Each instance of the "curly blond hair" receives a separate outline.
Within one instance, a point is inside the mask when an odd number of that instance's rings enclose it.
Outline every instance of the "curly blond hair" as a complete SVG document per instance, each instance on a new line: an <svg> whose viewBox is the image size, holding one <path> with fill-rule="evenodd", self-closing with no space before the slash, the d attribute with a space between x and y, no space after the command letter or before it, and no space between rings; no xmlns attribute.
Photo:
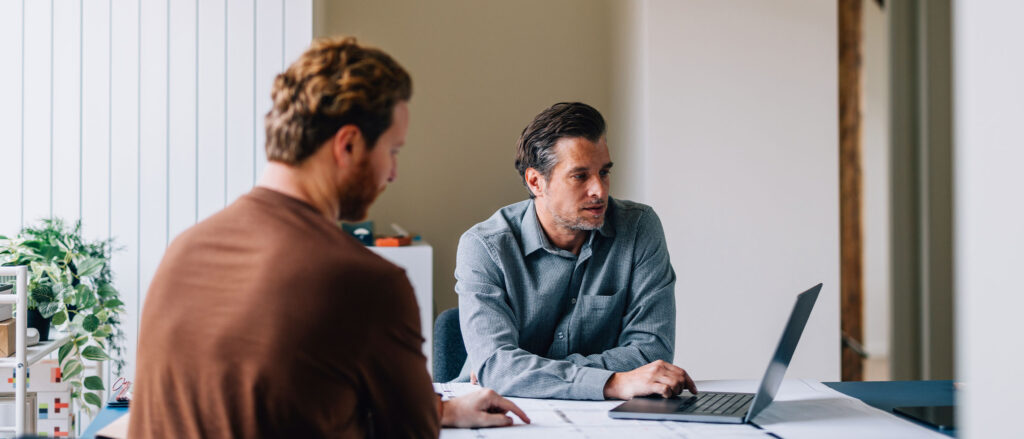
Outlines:
<svg viewBox="0 0 1024 439"><path fill-rule="evenodd" d="M358 127L369 148L373 147L379 137L392 123L392 112L395 105L411 98L412 87L410 76L396 61L383 51L358 44L354 37L318 39L285 71L275 78L271 94L273 106L265 117L267 159L292 164L299 164L312 154L344 125L353 124Z"/></svg>

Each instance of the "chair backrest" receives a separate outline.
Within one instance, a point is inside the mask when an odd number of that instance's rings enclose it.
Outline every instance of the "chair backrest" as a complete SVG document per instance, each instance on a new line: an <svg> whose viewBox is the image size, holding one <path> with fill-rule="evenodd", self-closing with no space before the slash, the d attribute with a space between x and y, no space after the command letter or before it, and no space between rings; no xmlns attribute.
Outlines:
<svg viewBox="0 0 1024 439"><path fill-rule="evenodd" d="M459 317L459 311L457 307L443 311L438 315L434 327L433 350L433 382L450 382L459 376L467 357L460 326Z"/></svg>

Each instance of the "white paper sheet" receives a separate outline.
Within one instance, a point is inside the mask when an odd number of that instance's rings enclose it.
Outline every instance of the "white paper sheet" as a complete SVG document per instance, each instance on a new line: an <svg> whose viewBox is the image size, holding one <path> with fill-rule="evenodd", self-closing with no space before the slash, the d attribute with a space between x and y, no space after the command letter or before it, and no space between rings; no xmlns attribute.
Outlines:
<svg viewBox="0 0 1024 439"><path fill-rule="evenodd" d="M511 398L534 422L530 425L525 425L513 415L516 422L513 427L488 429L444 429L440 437L448 439L462 438L541 437L576 438L693 438L699 437L726 438L767 437L767 431L787 439L812 438L925 438L948 439L945 435L922 427L892 414L876 409L859 400L814 381L793 379L784 381L774 402L752 421L764 430L751 425L736 425L659 421L613 420L606 413L621 401L578 401ZM758 384L755 380L697 381L698 389L702 391L754 393ZM437 391L453 397L472 392L481 387L468 384L434 384Z"/></svg>
<svg viewBox="0 0 1024 439"><path fill-rule="evenodd" d="M585 401L509 398L521 408L531 419L531 424L527 425L513 415L514 425L510 427L486 429L444 429L441 434L443 439L520 437L541 438L556 437L560 439L583 438L591 439L612 438L653 438L657 439L702 438L764 438L769 436L765 431L750 425L728 425L658 421L618 420L608 417L608 412L623 401ZM435 384L435 390L449 398L465 395L481 388L467 383Z"/></svg>

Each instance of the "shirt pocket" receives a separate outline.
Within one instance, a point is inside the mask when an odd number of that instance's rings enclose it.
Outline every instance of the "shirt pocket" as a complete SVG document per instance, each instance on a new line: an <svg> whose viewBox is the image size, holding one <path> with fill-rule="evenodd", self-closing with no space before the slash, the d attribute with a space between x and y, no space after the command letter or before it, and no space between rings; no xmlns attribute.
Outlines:
<svg viewBox="0 0 1024 439"><path fill-rule="evenodd" d="M607 349L614 346L621 331L622 310L625 291L620 291L610 295L587 295L581 296L581 318L582 336L591 343L583 343L589 345L594 349Z"/></svg>

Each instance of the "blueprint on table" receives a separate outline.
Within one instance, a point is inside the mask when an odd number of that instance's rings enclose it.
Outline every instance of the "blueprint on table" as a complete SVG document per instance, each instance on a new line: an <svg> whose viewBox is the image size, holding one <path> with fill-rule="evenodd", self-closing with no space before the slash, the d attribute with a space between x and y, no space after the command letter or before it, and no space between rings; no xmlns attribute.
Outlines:
<svg viewBox="0 0 1024 439"><path fill-rule="evenodd" d="M539 438L556 437L560 439L581 438L595 439L604 438L697 438L761 438L768 437L765 431L751 425L735 425L657 421L617 420L609 417L607 412L623 401L584 401L514 398L509 398L521 408L531 419L532 423L527 425L512 414L515 424L510 427L485 429L443 429L441 435L442 439L524 437ZM435 390L448 398L459 396L479 389L481 387L463 383L435 384Z"/></svg>
<svg viewBox="0 0 1024 439"><path fill-rule="evenodd" d="M534 422L530 425L525 425L513 415L515 426L505 428L483 429L444 429L440 437L448 439L471 438L529 437L533 439L551 437L562 439L575 438L689 438L693 437L734 438L767 437L771 435L788 439L813 438L925 438L948 439L948 437L876 408L813 380L788 379L783 382L773 403L752 420L754 425L733 425L662 421L617 420L609 418L607 413L622 401L581 401L511 398ZM759 383L754 380L697 381L698 389L704 391L754 393ZM460 384L435 384L435 389L449 398L478 390L479 386Z"/></svg>

